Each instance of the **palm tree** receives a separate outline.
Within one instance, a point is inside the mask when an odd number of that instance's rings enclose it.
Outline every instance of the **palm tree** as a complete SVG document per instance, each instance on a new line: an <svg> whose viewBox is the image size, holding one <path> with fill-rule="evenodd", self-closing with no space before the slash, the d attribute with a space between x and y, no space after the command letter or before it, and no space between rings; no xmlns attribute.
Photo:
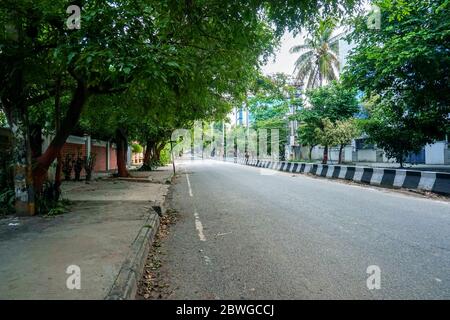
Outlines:
<svg viewBox="0 0 450 320"><path fill-rule="evenodd" d="M328 19L320 21L318 28L312 33L311 37L305 39L305 44L295 46L290 49L290 53L301 53L296 62L294 72L297 72L297 80L303 82L305 90L318 87L333 80L337 80L339 76L338 42L339 36L332 36L335 26L333 20Z"/></svg>

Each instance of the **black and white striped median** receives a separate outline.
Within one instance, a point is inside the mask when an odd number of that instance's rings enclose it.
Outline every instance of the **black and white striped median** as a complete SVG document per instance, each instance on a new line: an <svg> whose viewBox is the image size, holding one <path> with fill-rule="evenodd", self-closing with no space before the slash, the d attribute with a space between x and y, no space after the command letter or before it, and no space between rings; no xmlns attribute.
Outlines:
<svg viewBox="0 0 450 320"><path fill-rule="evenodd" d="M401 169L392 169L339 165L329 165L309 163L279 161L272 161L251 159L247 161L243 158L236 161L232 159L227 159L227 161L236 162L240 164L292 173L304 173L334 179L342 179L364 184L368 184L383 187L413 189L432 192L445 195L450 195L450 173L445 173L429 172Z"/></svg>

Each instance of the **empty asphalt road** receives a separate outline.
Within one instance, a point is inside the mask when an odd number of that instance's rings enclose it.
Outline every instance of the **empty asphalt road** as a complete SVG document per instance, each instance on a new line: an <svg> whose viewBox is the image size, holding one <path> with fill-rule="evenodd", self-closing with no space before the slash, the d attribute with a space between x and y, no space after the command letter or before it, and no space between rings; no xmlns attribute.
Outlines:
<svg viewBox="0 0 450 320"><path fill-rule="evenodd" d="M201 160L182 164L171 195L171 206L179 212L180 219L162 245L163 259L162 271L167 275L172 292L169 298L180 299L420 299L450 299L450 202L428 199L383 189L351 185L325 179L276 172L229 163ZM367 284L368 266L377 266L381 272L381 289L368 290Z"/></svg>

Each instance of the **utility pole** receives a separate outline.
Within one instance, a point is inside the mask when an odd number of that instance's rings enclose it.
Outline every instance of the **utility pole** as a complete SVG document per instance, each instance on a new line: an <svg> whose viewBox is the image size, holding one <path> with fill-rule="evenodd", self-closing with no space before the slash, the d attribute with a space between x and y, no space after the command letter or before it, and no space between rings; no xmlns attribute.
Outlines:
<svg viewBox="0 0 450 320"><path fill-rule="evenodd" d="M174 141L170 140L171 154L172 160L173 170L174 176L176 173L175 162L175 158L173 152L173 142Z"/></svg>
<svg viewBox="0 0 450 320"><path fill-rule="evenodd" d="M225 124L223 120L222 121L222 152L223 160L227 159L226 158L225 141Z"/></svg>

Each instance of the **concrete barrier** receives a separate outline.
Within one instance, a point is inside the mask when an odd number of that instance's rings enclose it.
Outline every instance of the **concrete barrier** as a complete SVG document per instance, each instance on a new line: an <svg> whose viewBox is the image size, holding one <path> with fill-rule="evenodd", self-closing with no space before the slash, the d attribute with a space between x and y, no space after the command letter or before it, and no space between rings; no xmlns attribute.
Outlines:
<svg viewBox="0 0 450 320"><path fill-rule="evenodd" d="M450 174L440 173L436 173L436 177L435 182L432 188L432 191L436 193L447 195L450 193Z"/></svg>
<svg viewBox="0 0 450 320"><path fill-rule="evenodd" d="M339 169L339 173L338 178L341 179L345 179L346 175L347 175L347 171L348 167L346 166L341 166Z"/></svg>
<svg viewBox="0 0 450 320"><path fill-rule="evenodd" d="M335 169L336 166L332 165L329 165L327 169L326 176L328 178L333 178L333 176Z"/></svg>
<svg viewBox="0 0 450 320"><path fill-rule="evenodd" d="M417 189L418 188L421 177L421 172L419 171L413 171L405 170L405 177L404 181L402 185L403 188Z"/></svg>
<svg viewBox="0 0 450 320"><path fill-rule="evenodd" d="M381 182L384 174L384 170L380 168L373 168L372 176L370 181L369 184L376 185L381 185Z"/></svg>
<svg viewBox="0 0 450 320"><path fill-rule="evenodd" d="M419 182L418 189L429 191L431 191L432 190L436 180L436 173L432 172L421 172L421 177Z"/></svg>
<svg viewBox="0 0 450 320"><path fill-rule="evenodd" d="M393 187L396 175L396 170L388 169L377 169L377 173L379 171L381 171L381 178L380 185L386 187Z"/></svg>
<svg viewBox="0 0 450 320"><path fill-rule="evenodd" d="M304 171L302 172L307 173L311 173L312 167L312 165L310 164L305 164Z"/></svg>
<svg viewBox="0 0 450 320"><path fill-rule="evenodd" d="M354 180L355 173L356 169L355 167L347 166L346 168L346 172L344 178L344 179L349 180Z"/></svg>
<svg viewBox="0 0 450 320"><path fill-rule="evenodd" d="M373 168L365 168L367 167L363 168L363 173L361 179L361 181L362 183L371 184L371 182L373 174Z"/></svg>
<svg viewBox="0 0 450 320"><path fill-rule="evenodd" d="M237 161L237 163L291 173L305 173L333 179L343 179L361 183L390 188L401 188L414 189L433 192L444 195L450 195L450 173L441 173L399 169L392 169L339 165L328 165L312 163L262 160L253 159L248 161L242 160Z"/></svg>
<svg viewBox="0 0 450 320"><path fill-rule="evenodd" d="M355 167L355 172L353 176L353 179L352 180L356 182L361 182L362 176L363 178L364 168L360 167Z"/></svg>

